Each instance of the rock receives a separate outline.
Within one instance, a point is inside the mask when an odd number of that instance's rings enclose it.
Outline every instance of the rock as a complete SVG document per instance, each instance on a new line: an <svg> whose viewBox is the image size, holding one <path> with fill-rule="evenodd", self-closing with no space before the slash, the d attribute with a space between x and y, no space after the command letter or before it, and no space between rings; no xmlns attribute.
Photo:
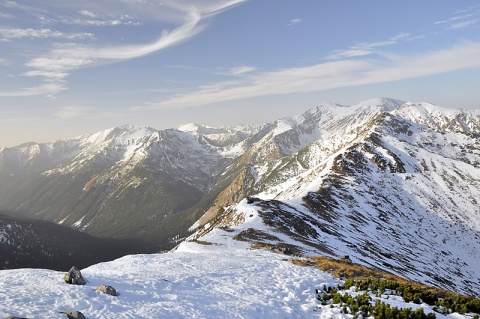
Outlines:
<svg viewBox="0 0 480 319"><path fill-rule="evenodd" d="M84 285L86 284L86 280L83 277L80 271L74 265L69 271L67 274L65 274L63 279L69 284Z"/></svg>
<svg viewBox="0 0 480 319"><path fill-rule="evenodd" d="M73 312L68 311L66 312L59 312L66 315L68 319L86 319L84 315L79 311L71 311Z"/></svg>
<svg viewBox="0 0 480 319"><path fill-rule="evenodd" d="M29 318L17 317L7 317L7 319L27 319Z"/></svg>
<svg viewBox="0 0 480 319"><path fill-rule="evenodd" d="M349 263L350 263L351 265L352 261L348 255L344 255L346 256L341 256L340 255L339 260L344 262Z"/></svg>
<svg viewBox="0 0 480 319"><path fill-rule="evenodd" d="M247 197L247 203L249 204L253 204L257 202L262 201L258 198L252 197Z"/></svg>
<svg viewBox="0 0 480 319"><path fill-rule="evenodd" d="M272 251L276 253L288 255L291 255L292 253L289 248L285 247L275 247L271 249L273 250Z"/></svg>
<svg viewBox="0 0 480 319"><path fill-rule="evenodd" d="M117 296L117 292L116 291L113 287L104 285L101 285L95 289L95 291L99 291L113 296Z"/></svg>

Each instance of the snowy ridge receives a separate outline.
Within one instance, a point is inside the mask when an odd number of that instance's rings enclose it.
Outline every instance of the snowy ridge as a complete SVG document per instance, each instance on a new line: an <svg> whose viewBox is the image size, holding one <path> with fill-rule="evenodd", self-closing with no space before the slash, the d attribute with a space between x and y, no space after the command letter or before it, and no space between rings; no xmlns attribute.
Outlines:
<svg viewBox="0 0 480 319"><path fill-rule="evenodd" d="M433 129L436 129L441 131L466 132L480 134L480 110L447 109L436 106L429 103L422 102L420 103L410 102L395 111L394 114L398 115L406 119L417 123L426 125Z"/></svg>
<svg viewBox="0 0 480 319"><path fill-rule="evenodd" d="M272 127L266 127L267 133L263 133L261 139L251 146L251 152L255 154L255 158L249 160L255 166L259 190L268 192L283 182L290 183L287 179L294 176L307 175L313 170L321 166L331 156L364 135L370 126L382 112L400 107L404 102L402 101L384 98L377 98L351 106L343 106L336 104L325 104L315 107L300 115L275 122ZM276 174L275 178L272 182L272 172L281 171L281 175Z"/></svg>
<svg viewBox="0 0 480 319"><path fill-rule="evenodd" d="M325 124L335 127L336 132L352 132L351 136L345 133L335 147L323 147L332 140L320 138L298 152L267 164L254 165L255 185L249 194L257 198L252 205L264 223L244 230L243 237L257 245L288 245L293 251L303 254L326 254L331 256L350 255L359 263L390 271L404 277L472 295L479 296L480 271L477 266L480 262L480 213L477 200L480 196L480 142L474 133L478 122L474 116L464 118L470 129L452 129L452 125L458 117L459 111L442 112L431 105L429 112L405 118L400 116L412 107L416 108L417 104L398 101L384 107L370 103L361 103L345 112L346 116L334 121L332 116ZM208 224L208 229L200 229L194 237L201 237L212 228L223 227L238 223L238 214L242 215L246 205L243 201L238 205L229 205L225 212L218 215L213 224ZM424 120L427 114L436 112L435 125L428 125ZM361 124L352 120L362 114ZM318 108L309 113L317 114Z"/></svg>

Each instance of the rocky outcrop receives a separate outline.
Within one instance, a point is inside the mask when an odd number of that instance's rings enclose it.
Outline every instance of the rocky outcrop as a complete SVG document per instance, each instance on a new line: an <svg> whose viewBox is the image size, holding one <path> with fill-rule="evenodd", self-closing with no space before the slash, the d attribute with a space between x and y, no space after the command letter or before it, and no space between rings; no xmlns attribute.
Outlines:
<svg viewBox="0 0 480 319"><path fill-rule="evenodd" d="M98 287L93 290L98 291L99 291L106 294L114 296L116 296L118 295L116 289L113 288L113 287L105 285L102 285Z"/></svg>
<svg viewBox="0 0 480 319"><path fill-rule="evenodd" d="M79 269L77 269L74 265L69 271L67 274L65 274L63 279L68 283L71 284L80 285L84 285L86 284L86 280L83 277Z"/></svg>

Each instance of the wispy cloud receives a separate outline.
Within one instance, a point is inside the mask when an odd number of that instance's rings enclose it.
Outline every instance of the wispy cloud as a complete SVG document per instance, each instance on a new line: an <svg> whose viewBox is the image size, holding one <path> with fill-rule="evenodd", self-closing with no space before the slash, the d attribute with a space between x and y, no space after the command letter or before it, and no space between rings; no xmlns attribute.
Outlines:
<svg viewBox="0 0 480 319"><path fill-rule="evenodd" d="M19 97L43 95L54 98L53 94L67 89L63 83L59 82L47 82L38 86L9 91L4 92L0 91L0 97Z"/></svg>
<svg viewBox="0 0 480 319"><path fill-rule="evenodd" d="M65 44L59 45L54 49L44 56L34 58L25 65L33 69L24 74L33 77L39 76L44 78L48 81L62 81L73 71L82 67L96 63L118 61L136 58L150 54L179 43L184 40L192 36L202 29L198 25L201 17L195 10L192 10L186 23L175 29L169 32L164 32L158 40L152 43L144 45L132 45L109 47L94 47L74 44L66 45Z"/></svg>
<svg viewBox="0 0 480 319"><path fill-rule="evenodd" d="M261 96L318 91L338 88L396 81L444 73L463 69L480 67L480 42L468 42L446 49L415 56L404 56L392 58L388 61L383 60L352 60L332 61L306 67L285 69L251 76L237 81L220 82L201 87L195 92L174 96L167 100L145 106L145 108L172 108L189 107Z"/></svg>
<svg viewBox="0 0 480 319"><path fill-rule="evenodd" d="M470 20L457 23L455 23L450 26L451 29L459 29L467 27L473 25L478 24L480 21L479 19L474 19L476 20Z"/></svg>
<svg viewBox="0 0 480 319"><path fill-rule="evenodd" d="M80 10L79 13L84 16L91 18L95 18L96 16L95 14L87 10Z"/></svg>
<svg viewBox="0 0 480 319"><path fill-rule="evenodd" d="M30 10L28 9L32 8L26 5L21 4L15 1L7 0L0 2L1 7L2 6L8 8L14 8L24 10Z"/></svg>
<svg viewBox="0 0 480 319"><path fill-rule="evenodd" d="M10 14L8 14L6 13L0 12L0 18L5 19L10 19L14 17Z"/></svg>
<svg viewBox="0 0 480 319"><path fill-rule="evenodd" d="M48 22L60 22L66 24L86 26L115 26L124 25L137 26L142 24L141 22L134 19L128 15L118 15L110 14L107 16L98 16L86 10L80 11L81 16L76 18L65 17L55 21L52 19ZM46 21L46 19L43 20Z"/></svg>
<svg viewBox="0 0 480 319"><path fill-rule="evenodd" d="M0 40L8 40L26 38L44 38L66 39L70 40L83 39L95 39L95 36L91 33L66 33L52 30L44 28L42 29L38 29L28 28L24 29L18 28L12 28L0 27Z"/></svg>
<svg viewBox="0 0 480 319"><path fill-rule="evenodd" d="M5 59L1 58L0 59L0 65L9 65L9 61Z"/></svg>
<svg viewBox="0 0 480 319"><path fill-rule="evenodd" d="M480 19L477 18L480 14L480 7L477 5L467 9L457 10L452 17L447 19L435 22L435 24L445 24L449 25L445 28L454 30L456 29L460 29L480 23Z"/></svg>
<svg viewBox="0 0 480 319"><path fill-rule="evenodd" d="M256 70L256 67L250 66L238 66L240 67L235 67L230 69L230 74L235 75L240 75L252 72Z"/></svg>
<svg viewBox="0 0 480 319"><path fill-rule="evenodd" d="M59 82L69 75L70 72L83 66L94 63L94 58L85 51L85 47L82 47L75 44L62 44L45 56L36 58L27 63L26 66L34 69L25 73L26 76L35 77L42 77L51 82Z"/></svg>
<svg viewBox="0 0 480 319"><path fill-rule="evenodd" d="M116 1L104 0L100 0L93 4L89 2L79 2L66 4L65 1L55 0L51 0L47 3L42 3L42 6L35 3L31 5L26 2L21 4L14 1L4 1L0 3L0 6L8 8L22 11L27 15L36 19L43 24L59 24L89 26L104 26L127 25L138 25L141 23L135 20L128 14L114 12L116 7L118 7L122 0ZM77 7L85 6L89 5L100 12L95 13L86 9L81 9L77 11L71 10ZM66 6L69 6L68 14L60 10ZM142 6L141 2L136 5Z"/></svg>
<svg viewBox="0 0 480 319"><path fill-rule="evenodd" d="M383 47L390 46L402 41L410 41L422 38L422 36L416 35L416 36L409 33L402 33L383 41L367 43L359 43L347 49L343 50L336 50L331 53L326 59L341 59L355 57L370 55L376 53L378 53L377 49Z"/></svg>
<svg viewBox="0 0 480 319"><path fill-rule="evenodd" d="M296 19L291 19L287 25L290 26L296 25L303 22L303 19L301 18L294 18Z"/></svg>
<svg viewBox="0 0 480 319"><path fill-rule="evenodd" d="M74 118L86 113L89 109L88 107L78 106L64 106L66 107L61 107L58 111L54 113L54 116L61 119L69 119Z"/></svg>
<svg viewBox="0 0 480 319"><path fill-rule="evenodd" d="M184 20L175 28L168 30L163 30L157 40L150 43L125 45L96 46L78 43L56 44L46 53L32 59L24 65L31 69L23 74L27 77L40 77L44 83L37 88L28 88L14 92L0 93L0 95L6 96L23 95L44 94L46 88L51 88L50 96L67 88L66 79L71 72L86 66L123 61L140 57L151 54L181 43L197 34L205 28L204 20L246 0L230 0L201 2L193 1L188 4L181 4L177 1L168 0L161 3L162 12L171 12L173 16L182 15ZM0 33L5 38L37 37L62 38L73 40L87 37L88 33L65 33L53 31L49 29L25 29L3 28ZM82 24L98 25L94 21L102 21L107 24L115 24L114 20L96 19L102 15L92 10L83 9L76 12L87 19L80 19ZM136 9L145 5L160 5L159 3L146 0L118 0L125 6ZM130 15L123 15L124 21L128 21ZM29 7L21 7L25 10L29 10ZM74 18L70 23L77 23ZM112 2L109 0L102 0L102 2Z"/></svg>

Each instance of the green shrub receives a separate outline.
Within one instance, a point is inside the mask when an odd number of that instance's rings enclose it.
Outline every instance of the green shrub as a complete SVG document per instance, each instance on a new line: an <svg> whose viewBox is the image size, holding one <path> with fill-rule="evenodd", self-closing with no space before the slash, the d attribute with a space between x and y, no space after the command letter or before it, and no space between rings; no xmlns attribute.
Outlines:
<svg viewBox="0 0 480 319"><path fill-rule="evenodd" d="M407 302L411 301L418 304L422 302L426 303L432 306L434 311L439 311L439 309L444 309L448 312L469 313L476 313L473 319L480 319L478 313L480 313L480 300L472 297L451 294L450 296L443 298L439 298L437 291L427 287L423 288L418 285L413 286L409 283L399 283L393 280L387 280L371 278L356 280L352 278L345 279L344 286L338 287L338 289L329 287L326 291L330 292L317 297L324 305L330 301L342 308L342 312L346 314L350 313L355 317L362 315L363 317L372 316L376 319L388 318L393 319L432 319L437 317L434 312L425 315L423 308L420 308L414 311L410 308L399 309L383 302L377 300L373 306L368 291L378 296L384 293L387 289L400 296ZM356 291L366 291L354 297L346 293L341 294L338 290L351 288L355 287Z"/></svg>

